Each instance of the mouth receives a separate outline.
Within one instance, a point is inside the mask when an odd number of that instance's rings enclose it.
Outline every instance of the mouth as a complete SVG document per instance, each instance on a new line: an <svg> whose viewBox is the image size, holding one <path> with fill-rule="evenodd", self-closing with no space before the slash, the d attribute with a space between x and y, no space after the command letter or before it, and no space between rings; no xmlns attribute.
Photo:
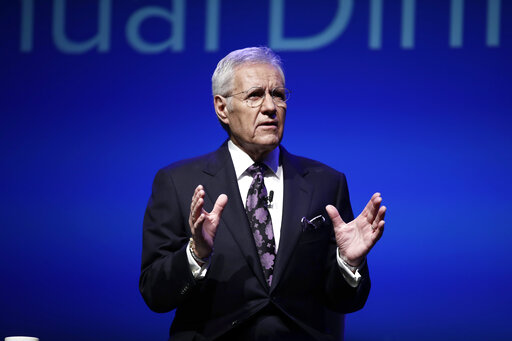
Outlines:
<svg viewBox="0 0 512 341"><path fill-rule="evenodd" d="M264 127L276 127L278 126L278 122L276 121L265 121L267 122L263 122L259 124L259 126Z"/></svg>

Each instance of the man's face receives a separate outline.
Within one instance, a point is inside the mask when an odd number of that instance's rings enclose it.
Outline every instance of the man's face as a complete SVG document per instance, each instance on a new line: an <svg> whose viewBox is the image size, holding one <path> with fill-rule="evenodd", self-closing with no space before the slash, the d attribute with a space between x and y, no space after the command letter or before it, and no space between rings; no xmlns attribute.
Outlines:
<svg viewBox="0 0 512 341"><path fill-rule="evenodd" d="M248 105L244 101L250 93L242 93L231 98L231 105L226 108L226 122L229 126L231 133L231 140L238 146L252 157L259 157L272 150L279 145L283 135L286 112L286 103L282 103L279 107L274 101L270 93L275 87L284 87L284 81L278 69L269 64L251 64L239 66L235 71L233 94L256 87L264 88L266 92L264 100L261 106L253 108Z"/></svg>

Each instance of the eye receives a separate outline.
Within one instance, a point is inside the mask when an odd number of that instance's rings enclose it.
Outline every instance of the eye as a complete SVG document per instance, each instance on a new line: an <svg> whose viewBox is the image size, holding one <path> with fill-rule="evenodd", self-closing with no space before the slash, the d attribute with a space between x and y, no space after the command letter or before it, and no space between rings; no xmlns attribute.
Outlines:
<svg viewBox="0 0 512 341"><path fill-rule="evenodd" d="M286 100L286 93L284 88L277 88L272 91L272 97L279 100L284 101Z"/></svg>
<svg viewBox="0 0 512 341"><path fill-rule="evenodd" d="M251 99L253 100L261 98L264 96L265 90L261 88L252 88L254 89L250 89L247 96L247 99Z"/></svg>

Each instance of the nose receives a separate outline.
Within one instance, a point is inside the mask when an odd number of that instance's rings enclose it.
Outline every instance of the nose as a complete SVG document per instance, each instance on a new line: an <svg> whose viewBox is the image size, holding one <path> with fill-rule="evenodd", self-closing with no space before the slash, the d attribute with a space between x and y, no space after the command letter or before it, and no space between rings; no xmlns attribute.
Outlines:
<svg viewBox="0 0 512 341"><path fill-rule="evenodd" d="M264 99L261 108L261 112L270 116L274 116L277 110L277 107L271 94L267 91L266 90Z"/></svg>

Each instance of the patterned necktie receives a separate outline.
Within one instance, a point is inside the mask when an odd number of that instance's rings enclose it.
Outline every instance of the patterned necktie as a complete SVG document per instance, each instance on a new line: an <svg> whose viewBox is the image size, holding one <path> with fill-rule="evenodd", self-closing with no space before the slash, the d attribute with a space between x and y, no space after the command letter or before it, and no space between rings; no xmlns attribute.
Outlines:
<svg viewBox="0 0 512 341"><path fill-rule="evenodd" d="M254 238L264 275L269 286L271 285L274 265L276 253L272 222L270 214L267 205L267 192L263 178L263 174L267 166L261 163L253 163L247 170L253 179L247 196L246 205L246 211Z"/></svg>

